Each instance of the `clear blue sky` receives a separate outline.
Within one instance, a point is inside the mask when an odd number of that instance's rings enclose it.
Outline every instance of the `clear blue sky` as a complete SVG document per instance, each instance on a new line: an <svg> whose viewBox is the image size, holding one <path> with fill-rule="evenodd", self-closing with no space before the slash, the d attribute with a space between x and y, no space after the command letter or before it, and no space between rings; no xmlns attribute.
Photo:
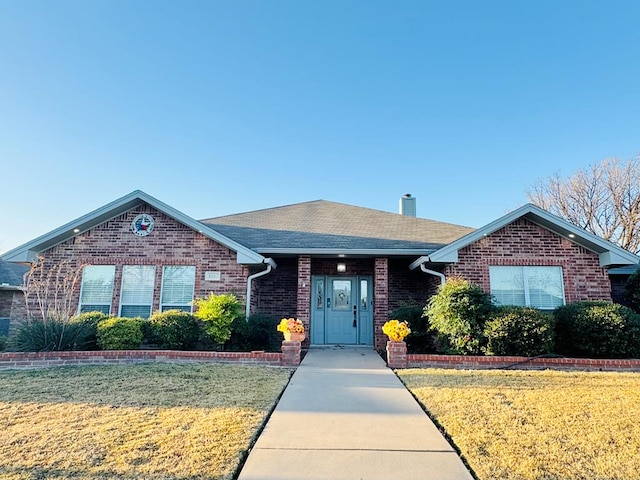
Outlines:
<svg viewBox="0 0 640 480"><path fill-rule="evenodd" d="M388 211L397 211L398 197L407 192L418 198L418 216L479 227L526 202L526 190L536 181L557 172L566 175L608 157L632 158L640 152L640 1L569 0L501 1L331 1L248 1L0 0L0 251L7 251L138 188L197 219L323 198Z"/></svg>

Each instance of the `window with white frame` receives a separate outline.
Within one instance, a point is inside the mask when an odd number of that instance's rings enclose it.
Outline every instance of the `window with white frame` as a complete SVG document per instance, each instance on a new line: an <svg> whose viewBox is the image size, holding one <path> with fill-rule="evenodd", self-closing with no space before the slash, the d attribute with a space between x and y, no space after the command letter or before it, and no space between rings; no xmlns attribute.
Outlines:
<svg viewBox="0 0 640 480"><path fill-rule="evenodd" d="M119 315L122 317L137 317L146 318L150 317L152 308L155 278L155 266L133 266L125 265L123 268L120 307L120 311Z"/></svg>
<svg viewBox="0 0 640 480"><path fill-rule="evenodd" d="M195 275L195 266L163 266L163 273L160 306L160 310L163 311L174 309L190 312L192 311L192 302L194 297Z"/></svg>
<svg viewBox="0 0 640 480"><path fill-rule="evenodd" d="M115 272L115 265L90 265L84 267L83 270L79 306L79 313L94 311L100 311L106 314L110 314L111 310Z"/></svg>
<svg viewBox="0 0 640 480"><path fill-rule="evenodd" d="M565 304L562 268L558 266L489 266L491 293L500 305L528 306L541 309L552 309Z"/></svg>

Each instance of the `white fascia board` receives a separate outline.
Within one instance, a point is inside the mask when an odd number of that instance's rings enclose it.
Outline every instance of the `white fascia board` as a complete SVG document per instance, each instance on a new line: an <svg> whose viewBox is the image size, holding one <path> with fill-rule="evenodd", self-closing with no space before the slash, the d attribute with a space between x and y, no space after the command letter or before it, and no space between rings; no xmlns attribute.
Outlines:
<svg viewBox="0 0 640 480"><path fill-rule="evenodd" d="M294 255L340 255L342 254L350 256L403 256L424 255L429 253L430 251L426 249L348 249L326 248L256 248L257 252L263 254Z"/></svg>
<svg viewBox="0 0 640 480"><path fill-rule="evenodd" d="M409 270L413 270L419 267L421 264L425 263L430 262L430 257L428 256L421 256L409 265Z"/></svg>
<svg viewBox="0 0 640 480"><path fill-rule="evenodd" d="M413 270L420 267L422 264L429 263L456 263L458 260L458 250L454 250L442 255L438 256L437 262L433 257L433 254L426 256L422 256L417 259L409 265L409 269Z"/></svg>
<svg viewBox="0 0 640 480"><path fill-rule="evenodd" d="M18 286L4 285L0 285L0 291L23 291L25 290L24 287Z"/></svg>
<svg viewBox="0 0 640 480"><path fill-rule="evenodd" d="M637 256L606 240L542 209L532 204L527 204L519 208L438 250L428 256L430 261L444 263L456 262L458 251L463 248L523 217L573 242L598 254L601 266L637 264L639 260ZM573 235L572 239L569 235Z"/></svg>
<svg viewBox="0 0 640 480"><path fill-rule="evenodd" d="M252 250L224 236L220 233L147 194L139 190L136 190L87 214L35 239L7 252L0 257L3 260L15 262L32 262L39 253L55 246L98 225L114 218L144 203L148 204L157 210L199 232L217 242L236 252L238 263L257 264L263 263L264 257ZM74 233L74 229L79 229L78 233Z"/></svg>
<svg viewBox="0 0 640 480"><path fill-rule="evenodd" d="M599 261L601 267L605 267L613 265L637 265L640 261L640 257L634 254L635 263L629 263L626 256L623 257L612 251L607 251L599 254Z"/></svg>
<svg viewBox="0 0 640 480"><path fill-rule="evenodd" d="M2 260L14 263L31 263L36 257L38 252L31 250L18 250L19 247L0 256Z"/></svg>

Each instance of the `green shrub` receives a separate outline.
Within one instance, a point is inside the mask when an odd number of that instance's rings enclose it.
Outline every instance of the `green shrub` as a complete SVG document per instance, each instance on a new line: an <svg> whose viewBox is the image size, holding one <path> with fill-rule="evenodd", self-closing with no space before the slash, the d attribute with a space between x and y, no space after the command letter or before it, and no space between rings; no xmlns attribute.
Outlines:
<svg viewBox="0 0 640 480"><path fill-rule="evenodd" d="M485 325L484 334L487 342L485 353L489 355L519 355L528 357L550 353L553 349L555 333L553 316L549 313L542 312L536 309L527 307L506 306L499 307L491 314L490 319Z"/></svg>
<svg viewBox="0 0 640 480"><path fill-rule="evenodd" d="M0 335L0 351L2 351L5 349L6 345L7 337Z"/></svg>
<svg viewBox="0 0 640 480"><path fill-rule="evenodd" d="M467 354L479 354L484 343L483 326L494 307L490 295L485 292L478 286L472 284L463 278L448 278L446 283L440 286L436 295L432 296L424 310L424 314L429 320L430 328L441 334L446 340L444 348L448 353Z"/></svg>
<svg viewBox="0 0 640 480"><path fill-rule="evenodd" d="M117 350L136 349L140 347L143 337L142 326L144 322L141 318L131 318L115 317L100 321L97 326L97 343L100 348L104 350Z"/></svg>
<svg viewBox="0 0 640 480"><path fill-rule="evenodd" d="M395 309L389 314L389 319L396 319L402 322L406 321L412 333L406 337L407 351L410 353L434 353L440 351L439 346L438 335L430 327L428 320L423 317L424 306L415 304L406 304Z"/></svg>
<svg viewBox="0 0 640 480"><path fill-rule="evenodd" d="M640 314L640 270L638 270L628 278L625 284L625 297L626 303L631 309Z"/></svg>
<svg viewBox="0 0 640 480"><path fill-rule="evenodd" d="M25 321L17 329L15 335L11 338L10 343L11 348L18 351L29 352L59 351L82 350L86 349L91 335L91 329L89 325L85 323L76 323L59 319L47 319L36 318Z"/></svg>
<svg viewBox="0 0 640 480"><path fill-rule="evenodd" d="M194 300L194 304L197 308L195 316L203 321L205 330L210 337L218 344L223 344L231 338L231 325L234 320L244 314L242 305L236 297L232 294L225 294L217 295L212 293L206 298L198 298Z"/></svg>
<svg viewBox="0 0 640 480"><path fill-rule="evenodd" d="M148 322L148 326L151 340L162 348L184 350L194 349L200 337L200 326L197 320L191 313L178 310L169 310L164 312L156 312L151 315Z"/></svg>
<svg viewBox="0 0 640 480"><path fill-rule="evenodd" d="M86 327L87 335L85 343L85 350L94 350L98 348L97 343L97 326L100 321L111 318L109 315L99 311L93 311L91 312L86 312L75 316L70 319L70 323L77 323L84 324Z"/></svg>
<svg viewBox="0 0 640 480"><path fill-rule="evenodd" d="M280 319L276 317L262 314L255 314L249 317L248 321L243 317L239 317L234 320L231 326L231 335L229 340L226 345L229 350L238 351L250 351L255 350L276 351L280 351L282 339L282 334L276 330L278 324Z"/></svg>
<svg viewBox="0 0 640 480"><path fill-rule="evenodd" d="M601 301L583 301L557 308L554 313L556 320L556 351L560 354L577 357L604 358L617 358L640 357L640 316L627 307L617 304Z"/></svg>

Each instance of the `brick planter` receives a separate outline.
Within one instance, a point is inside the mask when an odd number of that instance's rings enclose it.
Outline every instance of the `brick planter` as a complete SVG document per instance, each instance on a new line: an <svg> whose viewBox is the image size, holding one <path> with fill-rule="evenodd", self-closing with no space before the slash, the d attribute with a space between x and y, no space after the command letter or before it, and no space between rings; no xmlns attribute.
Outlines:
<svg viewBox="0 0 640 480"><path fill-rule="evenodd" d="M387 341L386 347L387 357L387 365L391 368L407 368L407 349L406 342L402 341Z"/></svg>
<svg viewBox="0 0 640 480"><path fill-rule="evenodd" d="M282 351L282 366L292 367L296 367L300 364L301 358L301 341L290 340L292 341L283 341L281 349Z"/></svg>

